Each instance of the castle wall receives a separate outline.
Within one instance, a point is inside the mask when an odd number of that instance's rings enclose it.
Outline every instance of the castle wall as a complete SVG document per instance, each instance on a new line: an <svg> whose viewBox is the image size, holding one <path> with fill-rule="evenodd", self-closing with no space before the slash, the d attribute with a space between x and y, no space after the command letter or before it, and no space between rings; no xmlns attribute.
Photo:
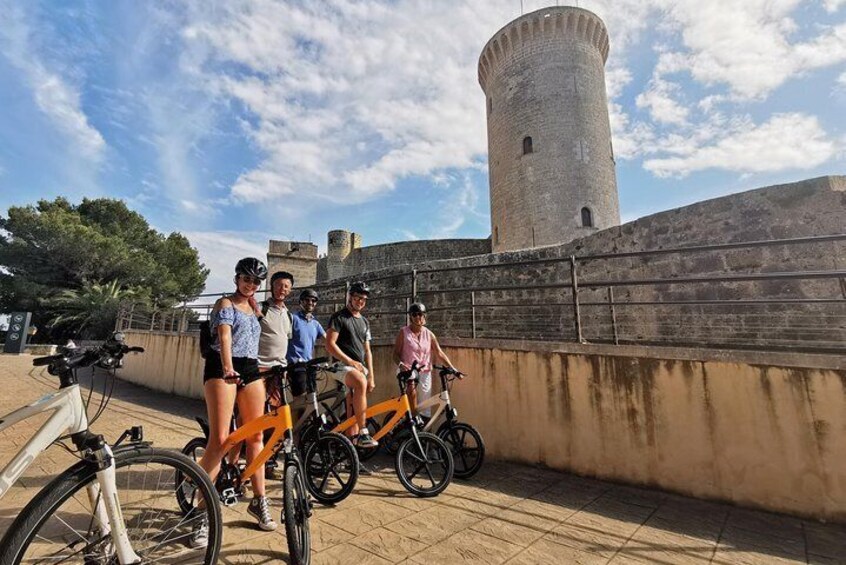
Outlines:
<svg viewBox="0 0 846 565"><path fill-rule="evenodd" d="M490 239L452 239L400 242L352 249L343 259L334 259L331 255L325 259L320 259L318 263L318 281L323 282L333 279L353 277L358 274L385 268L412 264L417 262L438 260L487 254L491 252Z"/></svg>
<svg viewBox="0 0 846 565"><path fill-rule="evenodd" d="M418 274L418 294L432 310L428 323L442 335L461 337L471 336L470 289L500 287L490 291L475 291L475 303L495 305L476 309L477 336L495 338L519 335L527 339L575 341L570 289L522 290L523 285L570 283L570 271L568 262L531 264L531 260L703 245L842 233L846 222L846 177L824 177L722 197L652 215L563 245L440 261L427 261L360 274L355 278L377 279L368 309L380 313L371 317L375 335L392 336L404 320L405 297L411 294L411 267L421 270L466 267L470 269ZM828 341L835 345L846 342L846 324L828 321L845 314L841 304L806 304L789 309L780 305L734 307L717 311L711 306L618 306L616 313L620 342L677 343L686 335L691 344L777 347L781 341ZM578 261L580 283L732 274L846 269L846 242L835 242L656 255ZM843 298L837 279L813 280L762 280L731 283L636 285L615 288L615 302L748 299ZM606 288L581 288L580 301L599 305L581 307L584 338L590 341L609 341L611 324ZM439 289L461 288L467 291L443 293ZM333 291L330 284L323 294L331 299ZM400 296L381 301L379 295ZM797 311L804 321L797 326Z"/></svg>
<svg viewBox="0 0 846 565"><path fill-rule="evenodd" d="M604 72L604 65L608 52L608 36L603 22L589 11L571 7L549 7L520 17L496 33L483 50L479 63L479 82L487 97L487 111L492 239L494 252L523 249L563 243L618 224L620 219ZM583 208L590 217L588 225L583 224Z"/></svg>

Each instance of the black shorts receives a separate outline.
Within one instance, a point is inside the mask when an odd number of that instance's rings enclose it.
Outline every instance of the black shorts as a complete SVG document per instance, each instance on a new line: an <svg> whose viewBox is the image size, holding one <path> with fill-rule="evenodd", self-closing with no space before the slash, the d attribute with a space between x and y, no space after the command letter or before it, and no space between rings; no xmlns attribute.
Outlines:
<svg viewBox="0 0 846 565"><path fill-rule="evenodd" d="M294 398L307 392L307 381L310 378L314 384L317 371L316 367L307 367L305 363L291 363L287 369L287 375L291 393Z"/></svg>
<svg viewBox="0 0 846 565"><path fill-rule="evenodd" d="M241 382L240 386L245 386L253 382L262 378L259 369L257 359L242 357L233 357L233 368L239 373ZM222 379L224 374L222 363L218 352L214 351L206 358L204 367L203 380L204 383L212 379Z"/></svg>

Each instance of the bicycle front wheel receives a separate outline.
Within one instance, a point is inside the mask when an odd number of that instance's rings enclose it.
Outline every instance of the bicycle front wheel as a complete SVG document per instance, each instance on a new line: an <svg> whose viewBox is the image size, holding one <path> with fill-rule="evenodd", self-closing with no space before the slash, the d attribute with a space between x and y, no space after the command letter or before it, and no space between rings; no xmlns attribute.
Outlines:
<svg viewBox="0 0 846 565"><path fill-rule="evenodd" d="M432 497L437 495L448 486L453 476L454 464L450 450L440 438L433 434L426 432L418 432L419 446L413 435L400 445L396 455L395 465L398 478L403 486L411 493L420 497Z"/></svg>
<svg viewBox="0 0 846 565"><path fill-rule="evenodd" d="M216 563L222 535L222 519L216 491L203 470L185 456L177 452L138 445L116 450L114 457L116 483L120 505L132 548L146 563ZM118 563L111 538L93 510L102 503L97 498L91 499L92 494L99 493L95 467L88 463L78 463L55 478L22 510L0 543L0 565L38 562L91 564L96 563ZM197 485L205 507L186 516L181 511L175 495L180 487L174 480L178 471L185 480ZM195 531L204 521L208 526L207 545L194 548L191 542Z"/></svg>
<svg viewBox="0 0 846 565"><path fill-rule="evenodd" d="M309 526L310 505L304 479L297 464L286 463L284 474L283 515L290 561L294 565L306 565L310 564L311 538Z"/></svg>
<svg viewBox="0 0 846 565"><path fill-rule="evenodd" d="M316 441L309 443L303 456L306 486L311 495L322 504L335 504L345 499L353 491L359 475L359 462L356 450L348 438L340 434L332 432L320 432L319 437Z"/></svg>
<svg viewBox="0 0 846 565"><path fill-rule="evenodd" d="M176 490L176 498L182 512L186 515L195 509L200 494L192 482L184 480L184 476L180 470L176 470L175 484L180 486ZM190 440L182 450L181 452L197 463L200 461L204 453L207 442L205 438L197 437Z"/></svg>

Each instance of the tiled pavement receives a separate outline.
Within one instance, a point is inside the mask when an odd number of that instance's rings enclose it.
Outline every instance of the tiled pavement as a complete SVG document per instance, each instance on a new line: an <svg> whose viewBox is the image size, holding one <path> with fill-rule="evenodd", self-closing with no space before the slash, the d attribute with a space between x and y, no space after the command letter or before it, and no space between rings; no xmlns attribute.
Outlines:
<svg viewBox="0 0 846 565"><path fill-rule="evenodd" d="M318 507L311 523L314 549L313 562L320 564L343 563L377 564L399 562L436 565L442 563L504 563L517 564L556 563L638 565L645 563L787 564L791 563L846 564L846 527L830 525L583 478L522 465L488 462L474 480L454 483L436 499L418 499L407 494L397 481L389 458L369 463L377 472L361 479L353 495L336 507ZM111 440L131 424L144 424L146 438L163 447L179 447L196 434L193 415L205 413L202 403L156 393L118 381L111 405L93 428ZM221 563L266 563L287 559L283 528L271 533L257 531L243 504L224 511L226 523ZM31 357L0 355L0 413L5 413L56 388L55 380L44 371L30 367ZM70 464L69 455L55 447L44 453L21 481L0 502L0 532L4 531L11 519L52 473ZM0 434L0 461L8 461L38 422L31 422ZM271 492L277 513L281 507L280 491Z"/></svg>

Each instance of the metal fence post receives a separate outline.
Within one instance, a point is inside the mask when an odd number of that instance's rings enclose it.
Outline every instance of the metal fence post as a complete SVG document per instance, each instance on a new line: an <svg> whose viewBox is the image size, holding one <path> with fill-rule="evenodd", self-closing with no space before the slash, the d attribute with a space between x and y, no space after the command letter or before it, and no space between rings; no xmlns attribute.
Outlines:
<svg viewBox="0 0 846 565"><path fill-rule="evenodd" d="M577 264L577 260L575 256L571 254L570 259L571 273L572 295L574 314L574 326L577 342L582 343L584 342L582 331L582 327L579 303L579 296Z"/></svg>
<svg viewBox="0 0 846 565"><path fill-rule="evenodd" d="M614 298L613 287L609 286L607 289L608 299L612 324L613 337L615 345L619 345L619 340L617 324L615 306Z"/></svg>
<svg viewBox="0 0 846 565"><path fill-rule="evenodd" d="M129 330L133 329L132 325L133 321L133 317L135 305L133 302L130 306L128 319L126 328L125 329Z"/></svg>
<svg viewBox="0 0 846 565"><path fill-rule="evenodd" d="M471 291L471 308L472 338L476 339L477 335L476 316L476 310L475 291Z"/></svg>

